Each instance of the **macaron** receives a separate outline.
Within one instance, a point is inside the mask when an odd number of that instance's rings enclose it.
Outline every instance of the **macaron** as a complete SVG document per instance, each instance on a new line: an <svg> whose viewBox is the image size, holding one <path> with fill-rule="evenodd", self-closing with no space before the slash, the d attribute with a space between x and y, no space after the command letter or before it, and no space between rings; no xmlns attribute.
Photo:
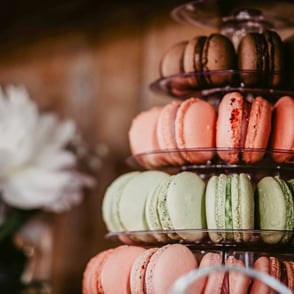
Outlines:
<svg viewBox="0 0 294 294"><path fill-rule="evenodd" d="M157 294L168 293L170 288L177 279L181 276L189 272L197 267L197 261L192 251L185 246L181 244L169 244L158 248L151 256L151 257L147 255L148 262L144 267L142 275L144 276L144 289L146 294ZM131 292L134 293L143 293L141 292ZM196 293L195 289L194 287L194 292Z"/></svg>
<svg viewBox="0 0 294 294"><path fill-rule="evenodd" d="M278 280L282 279L281 278L281 265L279 261L276 257L269 256L259 256L255 261L253 267L256 271L259 271L269 275L270 276ZM252 285L250 290L250 294L267 293L276 293L267 285L263 282L257 279L253 279Z"/></svg>
<svg viewBox="0 0 294 294"><path fill-rule="evenodd" d="M231 74L225 74L221 71L229 69L234 69L236 65L236 54L232 42L224 35L218 33L214 33L207 36L197 36L189 40L185 48L183 63L184 71L188 73L195 73L195 75L190 78L190 84L193 86L200 86L202 87L206 85L211 86L211 85L218 86L230 82L232 77ZM219 71L216 73L213 71Z"/></svg>
<svg viewBox="0 0 294 294"><path fill-rule="evenodd" d="M272 156L275 161L281 163L294 163L294 99L289 96L283 96L274 104L273 111L273 126L272 131L271 146L273 150ZM276 152L280 150L282 152Z"/></svg>
<svg viewBox="0 0 294 294"><path fill-rule="evenodd" d="M246 163L255 163L263 158L269 139L271 131L271 125L272 115L271 104L265 99L259 96L255 98L249 103L243 97L239 92L230 92L223 97L218 108L218 116L216 124L216 144L218 156L223 160L230 163L236 163L240 161L240 157ZM243 151L241 155L240 151Z"/></svg>
<svg viewBox="0 0 294 294"><path fill-rule="evenodd" d="M160 67L159 65L160 72L160 76L162 77L166 77L182 73L184 72L183 65L183 60L184 52L186 45L189 42L185 40L176 43L173 45L165 52L160 61Z"/></svg>
<svg viewBox="0 0 294 294"><path fill-rule="evenodd" d="M145 206L146 200L148 196L156 187L162 181L168 178L169 176L168 174L162 171L152 170L142 172L138 175L132 178L125 186L121 194L120 200L118 205L119 209L120 219L123 226L127 231L144 231L148 229L145 216Z"/></svg>
<svg viewBox="0 0 294 294"><path fill-rule="evenodd" d="M218 176L212 176L207 183L205 195L206 218L207 224L207 228L212 231L208 233L213 242L218 242L222 240L235 240L236 242L249 241L253 233L237 231L245 229L252 230L254 229L254 194L253 187L248 175L242 173L240 174L232 174L228 175L222 174ZM216 232L212 230L236 230L232 233Z"/></svg>
<svg viewBox="0 0 294 294"><path fill-rule="evenodd" d="M261 237L266 243L275 244L279 242L286 243L290 240L293 234L294 224L294 199L293 201L294 192L290 182L284 180L277 176L275 177L268 176L261 179L257 184L256 205L257 221L258 229L263 230L274 230L274 232L261 232Z"/></svg>
<svg viewBox="0 0 294 294"><path fill-rule="evenodd" d="M184 171L170 177L161 182L158 186L148 197L146 202L145 211L146 219L149 229L154 230L177 230L176 234L169 234L170 238L181 239L187 241L194 241L199 240L206 235L201 230L206 228L205 205L205 183L198 175L192 172ZM199 231L188 232L191 229L198 229ZM164 239L157 235L160 241Z"/></svg>
<svg viewBox="0 0 294 294"><path fill-rule="evenodd" d="M175 132L176 142L179 149L182 149L181 152L182 157L187 161L191 163L205 163L212 158L214 154L214 150L211 149L215 147L215 132L216 118L217 116L216 111L213 106L206 101L193 97L183 101L183 102L179 107L176 114L175 125Z"/></svg>
<svg viewBox="0 0 294 294"><path fill-rule="evenodd" d="M162 158L165 160L166 164L175 165L181 165L185 163L181 155L178 151L177 146L175 135L175 124L176 114L182 102L178 100L173 100L173 101L165 105L162 109L157 121L157 140L159 147L162 152Z"/></svg>
<svg viewBox="0 0 294 294"><path fill-rule="evenodd" d="M250 278L243 274L231 271L227 274L224 272L212 272L209 276L202 278L198 280L194 283L194 287L198 289L198 293L213 293L217 294L226 293L230 293L247 294L249 289L250 282ZM205 253L200 262L198 270L208 267L219 266L223 264L236 267L237 266L245 267L244 262L240 259L238 259L232 255L229 256L223 261L221 254L214 252Z"/></svg>
<svg viewBox="0 0 294 294"><path fill-rule="evenodd" d="M112 182L108 187L105 192L104 197L102 203L102 215L108 231L113 232L119 232L125 230L121 222L120 217L119 209L118 205L120 200L121 194L125 186L133 177L137 176L140 172L136 171L132 171L121 175L114 180Z"/></svg>
<svg viewBox="0 0 294 294"><path fill-rule="evenodd" d="M99 253L89 261L83 274L83 294L94 294L105 293L114 294L121 293L130 294L130 276L131 268L136 258L146 250L143 247L135 246L122 245L115 248L106 250Z"/></svg>
<svg viewBox="0 0 294 294"><path fill-rule="evenodd" d="M261 33L251 32L246 34L240 41L237 52L238 60L238 66L239 70L250 71L246 73L244 72L240 74L241 81L247 86L277 86L281 82L282 76L282 72L284 67L283 62L283 44L281 38L275 31L267 30Z"/></svg>
<svg viewBox="0 0 294 294"><path fill-rule="evenodd" d="M85 294L97 294L102 292L100 280L100 276L101 270L105 261L107 258L111 253L113 249L110 249L102 251L95 256L91 258L87 264L83 274L82 287L82 293Z"/></svg>
<svg viewBox="0 0 294 294"><path fill-rule="evenodd" d="M155 154L147 155L144 157L140 157L141 154L153 152L158 150L159 148L157 140L157 135L156 130L157 124L157 120L162 108L161 106L154 106L147 110L142 111L135 116L132 121L128 132L128 136L130 149L132 155L136 156L136 160L144 167L151 168L160 164L160 157Z"/></svg>
<svg viewBox="0 0 294 294"><path fill-rule="evenodd" d="M286 274L282 275L281 280L294 294L294 261L283 261L282 264L282 272Z"/></svg>

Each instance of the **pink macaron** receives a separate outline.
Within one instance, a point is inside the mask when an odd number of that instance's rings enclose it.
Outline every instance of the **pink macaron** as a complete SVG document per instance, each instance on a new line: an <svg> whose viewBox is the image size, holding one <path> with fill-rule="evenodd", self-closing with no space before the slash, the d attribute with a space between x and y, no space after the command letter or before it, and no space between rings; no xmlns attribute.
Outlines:
<svg viewBox="0 0 294 294"><path fill-rule="evenodd" d="M181 154L185 160L191 163L205 163L213 157L214 153L213 149L215 146L215 129L217 114L213 106L206 101L201 99L192 97L184 101L180 106L176 114L175 127L175 135L178 148L181 149Z"/></svg>
<svg viewBox="0 0 294 294"><path fill-rule="evenodd" d="M137 161L144 166L148 168L160 165L161 157L154 154L146 155L138 158L141 154L154 152L159 150L159 147L157 139L157 121L160 113L162 109L162 106L155 106L139 113L135 116L131 123L128 134L130 149L132 155L137 156Z"/></svg>
<svg viewBox="0 0 294 294"><path fill-rule="evenodd" d="M98 294L102 293L113 294L121 293L130 294L130 274L131 268L136 258L146 250L142 247L136 246L121 245L113 249L106 250L99 253L89 261L84 272L83 279L83 294Z"/></svg>
<svg viewBox="0 0 294 294"><path fill-rule="evenodd" d="M271 145L274 150L273 155L273 159L277 162L281 162L294 163L294 99L289 96L283 96L276 102L273 108L273 121L272 140ZM282 152L276 152L280 150Z"/></svg>
<svg viewBox="0 0 294 294"><path fill-rule="evenodd" d="M131 272L131 293L160 294L167 293L175 281L181 276L196 268L197 266L197 261L193 253L185 246L181 244L169 244L162 247L149 249L138 257L134 263Z"/></svg>
<svg viewBox="0 0 294 294"><path fill-rule="evenodd" d="M176 115L179 108L182 102L183 101L175 100L170 103L164 106L159 115L157 123L157 139L159 147L162 151L162 156L165 160L167 164L176 165L180 165L185 163L180 153L177 149L177 144L175 134L175 125Z"/></svg>
<svg viewBox="0 0 294 294"><path fill-rule="evenodd" d="M265 99L261 97L256 97L249 104L239 92L232 92L225 95L220 102L218 109L218 117L216 127L216 146L218 150L218 156L223 160L230 163L237 163L241 159L246 163L254 163L262 159L265 153L265 149L268 143L271 130L271 121L272 115L271 104Z"/></svg>

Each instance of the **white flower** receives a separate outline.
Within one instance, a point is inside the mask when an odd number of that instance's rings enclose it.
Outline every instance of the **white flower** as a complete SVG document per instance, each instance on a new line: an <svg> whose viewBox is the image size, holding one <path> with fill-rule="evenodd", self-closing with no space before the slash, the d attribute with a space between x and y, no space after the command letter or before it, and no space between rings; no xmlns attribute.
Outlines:
<svg viewBox="0 0 294 294"><path fill-rule="evenodd" d="M0 90L0 191L3 201L12 206L24 209L45 209L55 211L61 211L70 208L74 205L78 204L82 199L82 187L91 184L91 178L77 172L77 166L75 154L64 148L73 139L76 134L75 124L70 120L59 122L55 114L40 114L36 105L30 98L25 88L9 86L6 89L5 93Z"/></svg>

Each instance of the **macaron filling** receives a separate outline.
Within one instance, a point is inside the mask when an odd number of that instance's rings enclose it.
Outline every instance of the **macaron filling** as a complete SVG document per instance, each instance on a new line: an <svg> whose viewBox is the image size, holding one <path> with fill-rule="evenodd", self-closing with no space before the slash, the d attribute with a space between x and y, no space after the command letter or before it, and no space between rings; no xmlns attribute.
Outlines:
<svg viewBox="0 0 294 294"><path fill-rule="evenodd" d="M226 182L226 191L225 208L225 228L230 230L233 229L232 209L231 189L231 177L227 177Z"/></svg>

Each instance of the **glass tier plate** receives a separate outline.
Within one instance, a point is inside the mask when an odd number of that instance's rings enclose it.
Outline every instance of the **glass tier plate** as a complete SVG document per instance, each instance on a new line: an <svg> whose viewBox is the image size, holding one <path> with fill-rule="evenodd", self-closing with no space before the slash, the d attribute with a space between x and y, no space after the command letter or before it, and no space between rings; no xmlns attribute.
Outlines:
<svg viewBox="0 0 294 294"><path fill-rule="evenodd" d="M281 78L281 73L277 72L273 72L246 70L229 70L220 70L200 72L181 73L165 77L159 78L150 84L150 88L155 92L179 99L185 99L193 96L200 97L204 99L212 99L217 98L218 100L225 94L229 92L238 91L242 93L246 96L255 96L260 95L269 101L274 102L279 98L286 95L294 97L294 89L293 85L294 77L290 74L285 74L286 78ZM240 79L241 75L247 81L245 82ZM272 80L278 81L273 87Z"/></svg>
<svg viewBox="0 0 294 294"><path fill-rule="evenodd" d="M226 173L243 172L251 174L252 179L257 180L264 176L269 175L274 176L278 175L286 179L294 178L294 150L276 150L233 148L190 148L188 149L173 149L142 153L129 157L126 161L129 166L135 169L139 170L154 169L163 170L172 174L182 171L195 171L204 178L221 173ZM210 160L196 163L196 162L193 163L185 161L176 163L175 159L179 158L181 152L189 153L192 156L200 155L210 153L214 154ZM228 163L218 157L217 152L238 152L240 160L236 163ZM245 163L242 159L242 155L246 152L251 152L254 154L263 154L262 159L254 163ZM289 162L278 163L272 160L272 156L273 152L281 155L288 154Z"/></svg>
<svg viewBox="0 0 294 294"><path fill-rule="evenodd" d="M225 22L234 20L233 16L237 14L237 12L249 9L253 11L262 11L262 16L259 15L255 18L251 19L251 24L254 20L257 22L262 23L262 25L268 28L274 28L278 30L288 28L294 27L294 5L293 1L278 1L270 0L266 1L262 0L244 0L232 1L210 0L198 0L196 1L187 2L178 6L171 11L171 17L176 21L180 23L189 24L196 26L201 26L218 29L222 27Z"/></svg>
<svg viewBox="0 0 294 294"><path fill-rule="evenodd" d="M165 230L143 231L126 231L106 234L106 239L121 242L128 245L153 246L161 246L165 244L180 243L191 247L196 250L232 250L264 252L293 253L294 247L293 235L294 231L272 230L225 230L193 229L183 230ZM216 242L209 237L213 234L218 234L223 239ZM289 235L289 241L285 242L280 241L285 234ZM245 241L235 241L241 236L246 236L247 240ZM236 240L234 238L235 235Z"/></svg>

